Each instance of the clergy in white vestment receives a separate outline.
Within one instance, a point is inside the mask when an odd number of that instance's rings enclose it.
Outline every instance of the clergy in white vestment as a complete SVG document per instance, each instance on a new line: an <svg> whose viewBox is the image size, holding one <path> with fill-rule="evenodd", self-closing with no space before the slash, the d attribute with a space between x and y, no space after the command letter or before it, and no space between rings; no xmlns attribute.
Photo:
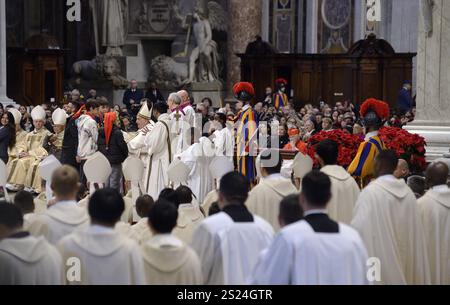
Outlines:
<svg viewBox="0 0 450 305"><path fill-rule="evenodd" d="M234 140L233 130L231 126L227 126L227 119L225 114L221 113L216 113L214 119L213 126L214 130L213 135L213 141L215 148L215 152L216 156L225 156L229 157L231 161L233 161L235 144L235 138Z"/></svg>
<svg viewBox="0 0 450 305"><path fill-rule="evenodd" d="M425 237L415 196L403 180L396 179L393 175L398 163L398 159L394 151L386 150L378 154L375 160L374 169L376 180L369 184L361 193L357 202L351 225L359 232L367 248L370 257L378 258L380 265L379 281L374 284L401 285L418 285L430 283L430 276Z"/></svg>
<svg viewBox="0 0 450 305"><path fill-rule="evenodd" d="M205 137L200 138L198 143L195 143L189 147L179 156L180 160L191 170L187 180L187 184L194 194L199 204L202 204L204 199L209 192L214 189L214 181L210 169L210 165L214 157L214 149L210 140Z"/></svg>
<svg viewBox="0 0 450 305"><path fill-rule="evenodd" d="M21 210L23 217L23 229L33 235L30 231L30 225L33 223L37 216L35 212L35 205L33 196L31 193L24 191L19 191L14 197L14 205L15 205Z"/></svg>
<svg viewBox="0 0 450 305"><path fill-rule="evenodd" d="M282 159L278 150L272 149L267 149L261 153L260 162L260 169L262 177L259 184L250 191L246 204L250 212L263 218L271 224L275 232L279 231L278 213L280 201L287 196L298 192L291 180L285 178L281 176L280 172L282 164Z"/></svg>
<svg viewBox="0 0 450 305"><path fill-rule="evenodd" d="M79 174L75 169L69 166L62 166L53 173L51 187L55 197L53 205L49 207L47 211L43 214L38 216L30 225L30 231L35 232L36 236L43 236L51 243L55 245L60 239L76 230L87 226L89 222L88 216L85 209L78 206L76 200L79 187Z"/></svg>
<svg viewBox="0 0 450 305"><path fill-rule="evenodd" d="M188 92L184 90L180 91L176 93L181 97L182 101L179 109L183 112L184 117L183 118L186 123L191 127L197 127L194 125L195 119L195 111L191 104L190 97Z"/></svg>
<svg viewBox="0 0 450 305"><path fill-rule="evenodd" d="M63 262L61 256L56 248L48 243L43 237L36 238L32 236L22 228L24 220L21 211L17 206L4 202L0 202L0 285L61 285L63 282Z"/></svg>
<svg viewBox="0 0 450 305"><path fill-rule="evenodd" d="M143 260L137 243L121 234L114 229L124 210L124 204L123 199L118 191L114 189L102 189L95 192L91 197L88 208L91 224L89 227L75 232L63 238L58 245L64 260L71 258L75 258L79 259L81 269L78 277L70 278L67 279L67 284L72 285L141 285L145 284L145 279L143 271ZM69 271L69 265L66 270Z"/></svg>
<svg viewBox="0 0 450 305"><path fill-rule="evenodd" d="M155 204L154 200L151 196L147 195L143 195L137 199L136 204L136 211L140 218L138 222L131 227L131 236L138 244L142 244L150 239L153 235L148 225L148 214L151 207Z"/></svg>
<svg viewBox="0 0 450 305"><path fill-rule="evenodd" d="M185 243L190 244L192 240L192 237L195 231L202 221L204 220L205 216L202 212L199 206L192 203L193 199L193 193L189 187L185 186L181 186L176 189L176 193L178 200L178 217L177 226L173 229L173 234Z"/></svg>
<svg viewBox="0 0 450 305"><path fill-rule="evenodd" d="M213 203L217 202L219 198L218 192L216 189L208 193L208 194L205 198L203 203L201 205L202 209L206 212L204 213L208 213L208 212Z"/></svg>
<svg viewBox="0 0 450 305"><path fill-rule="evenodd" d="M184 139L183 135L185 131L191 128L185 124L184 116L184 112L180 110L180 106L182 102L181 97L176 93L171 93L168 98L167 104L169 108L170 130L172 147L172 151L176 154L180 153L190 145L186 143L183 145Z"/></svg>
<svg viewBox="0 0 450 305"><path fill-rule="evenodd" d="M153 198L158 198L160 192L169 185L167 169L171 162L173 157L171 148L170 127L170 119L167 113L168 107L166 103L156 103L153 108L153 115L158 121L151 132L147 134L144 144L148 147L149 165L147 168L147 179L145 182L146 193L150 195Z"/></svg>
<svg viewBox="0 0 450 305"><path fill-rule="evenodd" d="M299 200L304 212L304 219L282 229L258 264L249 280L251 284L266 285L361 285L368 284L366 265L368 258L367 251L358 233L347 225L335 222L327 215L326 206L331 196L331 182L328 176L318 171L313 171L305 176L302 180L302 192Z"/></svg>
<svg viewBox="0 0 450 305"><path fill-rule="evenodd" d="M177 224L178 215L177 208L174 204L162 199L150 208L149 215L148 224L152 231L154 236L141 245L141 250L144 260L144 268L147 284L152 285L203 285L201 265L200 261L196 253L182 241L176 237L171 233Z"/></svg>
<svg viewBox="0 0 450 305"><path fill-rule="evenodd" d="M147 169L149 162L148 149L145 144L145 139L148 133L150 133L153 129L155 124L152 120L152 107L149 108L150 101L145 102L137 115L136 122L138 127L138 131L135 136L132 137L126 141L128 146L129 155L138 157L144 164L144 175L140 184L141 191L144 192L146 191L145 187L145 183L147 180L148 171Z"/></svg>
<svg viewBox="0 0 450 305"><path fill-rule="evenodd" d="M444 163L439 162L431 164L427 170L426 177L427 185L431 188L423 197L418 200L419 210L424 228L428 252L428 256L430 264L431 284L436 285L450 285L450 194L450 190L447 184L449 173L448 166Z"/></svg>
<svg viewBox="0 0 450 305"><path fill-rule="evenodd" d="M202 269L205 285L240 285L245 284L247 278L255 266L260 252L269 246L273 237L273 230L270 224L258 216L251 214L244 204L247 198L250 187L248 180L239 173L234 172L225 175L221 180L219 194L219 204L221 212L205 219L200 225L194 234L192 246L199 256L202 263Z"/></svg>
<svg viewBox="0 0 450 305"><path fill-rule="evenodd" d="M44 127L46 116L45 110L40 106L36 106L31 113L35 129L31 132L27 134L23 143L18 142L16 143L18 158L14 159L8 163L8 182L11 184L10 189L16 191L24 186L30 190L39 193L41 192L41 179L37 172L38 167L41 160L48 156L48 152L43 147L44 141L51 133Z"/></svg>
<svg viewBox="0 0 450 305"><path fill-rule="evenodd" d="M280 228L282 229L303 219L303 215L304 213L302 208L299 202L299 194L293 194L284 198L280 203L279 208L278 219ZM265 265L266 256L270 248L267 248L261 252L258 259L258 262L253 271L255 273L260 273L261 267L264 271ZM251 277L249 277L249 281L252 281Z"/></svg>
<svg viewBox="0 0 450 305"><path fill-rule="evenodd" d="M330 177L332 184L332 196L330 201L327 206L328 215L337 222L341 222L350 225L353 217L353 211L360 192L358 185L354 178L341 166L337 165L338 155L338 145L335 141L327 139L319 143L316 147L316 155L315 157L320 165L322 172Z"/></svg>
<svg viewBox="0 0 450 305"><path fill-rule="evenodd" d="M19 110L18 110L14 108L11 108L7 110L13 115L16 128L16 141L14 146L8 148L8 154L9 160L7 164L8 170L9 174L12 166L16 161L13 160L15 160L19 158L20 149L26 146L25 141L27 135L26 131L22 129L21 124L22 119L22 115ZM8 176L7 183L11 183ZM15 188L11 186L13 185L7 185L10 187L14 189Z"/></svg>

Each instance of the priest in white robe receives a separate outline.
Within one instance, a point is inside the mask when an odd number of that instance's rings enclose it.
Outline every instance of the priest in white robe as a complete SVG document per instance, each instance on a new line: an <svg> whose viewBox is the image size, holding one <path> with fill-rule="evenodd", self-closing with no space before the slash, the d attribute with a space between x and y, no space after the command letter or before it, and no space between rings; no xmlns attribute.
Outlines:
<svg viewBox="0 0 450 305"><path fill-rule="evenodd" d="M148 133L149 133L153 130L155 123L151 120L152 112L152 108L148 106L148 102L143 104L137 116L136 122L139 130L134 136L128 137L128 139L125 138L128 146L129 155L138 157L144 164L144 175L140 184L141 191L144 192L146 191L145 186L145 182L147 181L148 173L147 167L149 163L148 148L145 144L145 140Z"/></svg>
<svg viewBox="0 0 450 305"><path fill-rule="evenodd" d="M195 116L196 114L194 109L191 104L191 103L188 91L182 90L176 93L181 97L182 102L179 109L183 114L184 115L183 120L184 118L185 123L187 123L189 127L196 127L195 124Z"/></svg>
<svg viewBox="0 0 450 305"><path fill-rule="evenodd" d="M205 219L194 234L192 246L199 256L202 263L202 271L205 284L210 285L244 285L248 276L256 265L260 252L269 246L273 237L273 230L270 224L261 218L250 213L244 204L247 198L250 186L248 180L239 173L234 172L226 175L220 180L219 203L222 212Z"/></svg>
<svg viewBox="0 0 450 305"><path fill-rule="evenodd" d="M398 159L394 151L384 150L375 159L375 180L362 191L356 205L354 216L351 224L360 234L367 248L370 257L379 259L381 269L380 280L374 284L401 285L421 285L430 283L430 276L425 237L415 196L403 180L396 179L393 174L397 167Z"/></svg>
<svg viewBox="0 0 450 305"><path fill-rule="evenodd" d="M185 150L190 144L184 142L184 135L185 131L190 129L190 126L186 126L184 116L184 112L180 110L180 106L182 101L181 97L176 93L171 93L168 98L167 103L169 107L170 130L172 145L172 150L174 154L178 154Z"/></svg>
<svg viewBox="0 0 450 305"><path fill-rule="evenodd" d="M354 178L341 166L337 165L339 145L334 141L330 140L324 140L316 146L316 155L315 157L320 165L322 172L330 177L332 184L332 196L330 201L327 206L328 216L336 221L350 225L353 217L353 211L360 192L358 185Z"/></svg>
<svg viewBox="0 0 450 305"><path fill-rule="evenodd" d="M235 145L235 141L233 133L233 129L231 126L227 126L227 119L225 114L221 113L216 113L213 124L214 131L213 134L213 141L215 148L215 152L216 156L226 156L230 158L230 161L233 161Z"/></svg>
<svg viewBox="0 0 450 305"><path fill-rule="evenodd" d="M61 256L56 248L48 243L43 237L35 238L22 229L23 221L22 213L17 206L2 202L0 205L0 285L61 285L63 282L63 262Z"/></svg>
<svg viewBox="0 0 450 305"><path fill-rule="evenodd" d="M119 220L124 210L124 204L123 199L117 190L109 189L103 189L95 192L92 196L89 203L89 214L91 221L91 225L87 228L75 232L63 238L58 245L64 260L71 258L78 258L80 261L80 270L79 277L67 278L67 284L72 285L141 285L145 284L145 279L143 271L143 260L137 243L114 230L115 225ZM70 271L70 266L66 266L66 271Z"/></svg>
<svg viewBox="0 0 450 305"><path fill-rule="evenodd" d="M51 185L55 198L55 204L51 205L45 213L36 217L34 221L30 225L30 231L37 236L43 236L51 243L55 245L60 239L78 229L88 226L89 220L86 209L78 206L76 200L79 187L79 174L75 169L69 166L62 166L54 172Z"/></svg>
<svg viewBox="0 0 450 305"><path fill-rule="evenodd" d="M140 245L149 240L153 235L148 225L148 215L151 208L155 203L152 197L148 195L143 195L137 199L136 204L136 209L137 213L140 218L138 222L131 227L131 238L135 240Z"/></svg>
<svg viewBox="0 0 450 305"><path fill-rule="evenodd" d="M424 228L430 266L431 280L431 284L436 285L450 285L450 194L450 190L447 184L449 173L449 168L445 163L439 162L430 165L426 174L426 180L430 189L423 197L418 200L419 210Z"/></svg>
<svg viewBox="0 0 450 305"><path fill-rule="evenodd" d="M156 103L153 108L153 112L154 116L158 121L151 132L147 134L144 142L148 149L149 163L147 170L147 179L145 182L146 193L150 195L154 199L159 197L159 193L165 188L169 186L167 170L172 160L173 154L172 155L170 132L170 119L167 113L168 108L167 104L161 103Z"/></svg>
<svg viewBox="0 0 450 305"><path fill-rule="evenodd" d="M249 280L250 284L267 285L360 285L369 284L366 275L366 264L369 256L358 233L353 229L344 224L338 223L331 219L326 213L326 206L331 196L331 182L328 176L318 171L314 171L305 176L302 181L302 192L300 196L300 203L304 211L304 219L282 229L258 264Z"/></svg>
<svg viewBox="0 0 450 305"><path fill-rule="evenodd" d="M291 181L281 176L280 172L282 164L282 158L278 151L273 149L262 151L259 164L262 177L260 183L250 191L246 204L250 212L261 217L271 224L276 233L280 229L279 225L278 216L279 206L282 199L287 196L297 193L297 190Z"/></svg>
<svg viewBox="0 0 450 305"><path fill-rule="evenodd" d="M185 186L181 186L176 189L176 193L179 200L177 225L173 230L173 235L177 237L186 244L190 244L192 240L193 235L195 231L202 221L204 220L205 216L200 209L199 205L193 203L193 192L189 187Z"/></svg>
<svg viewBox="0 0 450 305"><path fill-rule="evenodd" d="M144 260L144 268L147 284L152 285L202 285L203 283L201 264L197 255L192 249L171 233L177 223L178 214L176 205L162 199L150 208L148 224L154 235L152 238L142 244L141 250Z"/></svg>
<svg viewBox="0 0 450 305"><path fill-rule="evenodd" d="M214 181L210 171L210 165L214 155L214 148L210 140L205 137L201 137L198 142L192 145L179 156L179 158L191 171L188 177L187 184L194 194L199 204L201 204L209 192L214 189Z"/></svg>
<svg viewBox="0 0 450 305"><path fill-rule="evenodd" d="M39 175L37 172L39 164L49 154L43 147L44 141L51 133L44 127L46 116L45 110L40 106L36 106L31 113L35 130L27 134L22 146L17 146L18 157L8 164L8 171L9 175L7 180L11 184L10 189L15 190L25 187L30 191L41 192L41 180Z"/></svg>

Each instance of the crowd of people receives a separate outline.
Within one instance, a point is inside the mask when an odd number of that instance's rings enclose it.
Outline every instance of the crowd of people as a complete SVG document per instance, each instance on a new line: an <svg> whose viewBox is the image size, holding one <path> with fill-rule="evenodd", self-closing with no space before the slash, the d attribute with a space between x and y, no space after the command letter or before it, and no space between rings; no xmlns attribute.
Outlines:
<svg viewBox="0 0 450 305"><path fill-rule="evenodd" d="M255 102L253 85L239 82L233 89L237 102L216 109L208 97L194 104L186 90L170 94L166 101L155 85L145 94L132 82L124 95L123 106L112 105L92 89L86 99L75 89L65 105L44 105L34 107L29 114L25 107L4 109L1 123L0 156L7 167L8 190L16 192L12 203L0 202L0 284L191 284L420 284L449 284L448 261L450 251L448 166L441 162L432 163L423 177L408 180L407 163L385 147L378 135L378 130L385 124L401 126L414 119L414 110L411 103L390 115L386 103L372 99L360 106L345 101L332 106L324 102L296 109L286 94L287 81L278 79L275 93L268 87L265 101ZM315 158L319 168L313 169L313 160L306 154L307 140L319 131L334 129L359 135L363 141L357 156L348 169L337 165L339 143L328 139L317 145ZM42 178L47 170L49 155L59 160L48 181ZM280 154L286 149L298 153L288 167ZM362 189L355 178L371 180ZM251 153L253 143L261 143L254 157Z"/></svg>

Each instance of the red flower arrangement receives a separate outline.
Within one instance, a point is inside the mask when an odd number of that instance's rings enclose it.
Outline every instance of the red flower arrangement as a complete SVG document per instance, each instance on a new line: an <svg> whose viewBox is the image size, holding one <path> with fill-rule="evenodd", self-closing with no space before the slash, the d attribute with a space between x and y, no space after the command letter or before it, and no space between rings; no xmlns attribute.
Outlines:
<svg viewBox="0 0 450 305"><path fill-rule="evenodd" d="M356 135L352 135L342 130L334 130L330 131L323 131L311 137L308 142L308 154L314 161L316 166L315 151L315 147L322 141L328 139L338 142L339 146L338 165L342 166L346 169L348 167L356 156L358 149L360 145L363 141L360 137Z"/></svg>
<svg viewBox="0 0 450 305"><path fill-rule="evenodd" d="M385 127L380 130L379 135L387 149L393 150L397 153L398 157L407 161L410 167L411 172L420 173L425 170L427 165L425 156L426 152L426 142L424 138L416 134L412 134L405 130L393 127Z"/></svg>

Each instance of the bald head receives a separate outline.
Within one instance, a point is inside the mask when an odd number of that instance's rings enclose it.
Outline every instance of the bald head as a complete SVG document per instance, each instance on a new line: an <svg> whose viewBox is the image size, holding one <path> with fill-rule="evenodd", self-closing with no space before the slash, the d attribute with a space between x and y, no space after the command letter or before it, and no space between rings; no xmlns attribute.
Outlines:
<svg viewBox="0 0 450 305"><path fill-rule="evenodd" d="M409 165L406 160L403 159L399 159L397 167L394 173L394 176L398 179L402 179L407 177L410 173Z"/></svg>
<svg viewBox="0 0 450 305"><path fill-rule="evenodd" d="M428 187L432 187L440 185L446 185L449 177L449 169L447 165L445 163L441 162L436 162L438 163L434 163L429 166L426 172L426 179Z"/></svg>
<svg viewBox="0 0 450 305"><path fill-rule="evenodd" d="M176 93L181 97L182 101L182 103L184 103L190 100L188 92L186 90L182 90Z"/></svg>

